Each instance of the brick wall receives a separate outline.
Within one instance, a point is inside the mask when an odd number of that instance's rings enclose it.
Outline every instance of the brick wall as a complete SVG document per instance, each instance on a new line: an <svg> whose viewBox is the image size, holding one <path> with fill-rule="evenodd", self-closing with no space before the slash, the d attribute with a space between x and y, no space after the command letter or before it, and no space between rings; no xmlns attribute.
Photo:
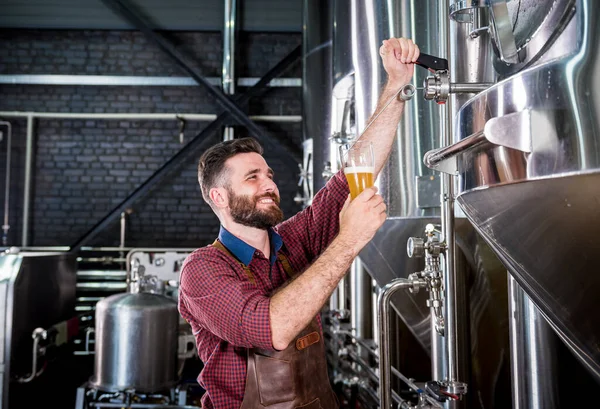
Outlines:
<svg viewBox="0 0 600 409"><path fill-rule="evenodd" d="M35 121L35 154L30 221L29 244L36 246L69 245L76 241L183 146L179 140L179 124L175 121L140 121L44 118ZM0 74L37 74L171 76L185 76L173 62L138 32L91 31L56 31L25 30L21 31L0 31ZM0 85L0 111L72 112L219 113L221 109L201 87L56 86L44 85ZM196 158L180 165L172 175L132 207L132 212L128 217L126 246L196 247L212 242L218 230L218 221L210 209L202 200L196 178ZM260 77L301 42L300 34L242 34L239 38L237 76ZM13 124L13 137L9 244L21 244L26 123L23 119L6 118ZM166 34L206 76L218 76L221 66L221 39L219 33L170 33ZM253 99L248 106L249 114L299 115L301 110L301 88L272 88L262 97ZM296 177L282 148L266 146L265 158L276 172L276 180L280 188L284 213L289 216L300 210L292 200L297 191ZM301 125L288 123L258 123L265 133L302 144ZM119 224L117 220L89 245L113 246L119 244ZM186 124L184 144L201 131L208 122L190 122ZM0 145L0 188L4 191L6 139ZM298 65L284 76L301 77ZM246 135L245 128L236 128L237 135Z"/></svg>

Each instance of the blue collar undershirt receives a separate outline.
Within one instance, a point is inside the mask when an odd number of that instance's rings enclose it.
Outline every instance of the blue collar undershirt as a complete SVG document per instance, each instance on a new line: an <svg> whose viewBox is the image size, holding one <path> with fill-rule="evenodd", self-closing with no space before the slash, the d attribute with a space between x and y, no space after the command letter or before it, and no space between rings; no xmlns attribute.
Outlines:
<svg viewBox="0 0 600 409"><path fill-rule="evenodd" d="M221 226L218 238L221 243L241 262L248 266L252 260L254 254L257 250L234 235ZM270 264L273 265L277 257L277 253L281 248L283 244L281 236L272 229L268 230L271 245Z"/></svg>

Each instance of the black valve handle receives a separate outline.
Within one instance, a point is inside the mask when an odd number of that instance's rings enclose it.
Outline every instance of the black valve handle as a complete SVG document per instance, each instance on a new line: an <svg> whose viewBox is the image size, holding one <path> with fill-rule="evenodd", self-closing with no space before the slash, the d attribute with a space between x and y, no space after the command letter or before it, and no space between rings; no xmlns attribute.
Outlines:
<svg viewBox="0 0 600 409"><path fill-rule="evenodd" d="M427 54L421 53L415 63L416 64L421 66L433 72L439 71L448 70L448 60L443 58L437 57Z"/></svg>

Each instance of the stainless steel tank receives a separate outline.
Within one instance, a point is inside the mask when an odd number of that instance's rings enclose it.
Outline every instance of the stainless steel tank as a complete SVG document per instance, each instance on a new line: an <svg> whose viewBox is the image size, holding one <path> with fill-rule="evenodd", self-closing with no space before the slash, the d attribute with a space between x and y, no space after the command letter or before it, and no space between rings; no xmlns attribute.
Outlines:
<svg viewBox="0 0 600 409"><path fill-rule="evenodd" d="M113 295L98 302L96 309L96 336L95 373L90 383L93 387L106 391L121 391L129 388L141 393L149 393L162 391L171 387L177 382L177 350L179 318L176 301L161 295L145 293L126 293Z"/></svg>
<svg viewBox="0 0 600 409"><path fill-rule="evenodd" d="M439 179L422 164L421 158L424 152L436 146L439 135L439 107L419 98L415 98L406 104L389 161L380 174L377 184L388 207L388 219L373 239L360 254L363 265L380 286L384 286L392 280L423 269L423 260L410 259L405 250L408 237L422 235L426 224L431 223L439 224ZM347 36L348 48L344 49L341 41L334 44L334 60L350 51L354 72L352 88L354 100L354 124L344 127L360 134L375 110L386 76L378 51L383 40L392 37L410 37L425 51L436 55L438 48L435 37L430 36L437 30L438 10L435 4L427 2L391 2L354 0L349 2L351 33ZM410 331L425 349L429 353L430 341L429 309L426 305L426 295L404 293L394 297L392 303ZM421 83L427 71L418 67L415 72L415 83ZM341 77L333 90L344 85L345 77ZM334 79L338 80L339 73L334 72ZM343 26L335 30L344 30Z"/></svg>
<svg viewBox="0 0 600 409"><path fill-rule="evenodd" d="M519 59L518 63L501 61L501 54L496 57L495 68L505 79L467 102L459 111L455 122L454 145L428 153L425 159L431 167L459 175L459 195L457 199L469 219L560 336L596 378L600 380L600 318L591 312L598 308L600 281L595 253L599 247L596 233L600 224L600 100L595 90L600 86L599 12L595 2L588 0L557 0L541 2L514 2L509 9Z"/></svg>

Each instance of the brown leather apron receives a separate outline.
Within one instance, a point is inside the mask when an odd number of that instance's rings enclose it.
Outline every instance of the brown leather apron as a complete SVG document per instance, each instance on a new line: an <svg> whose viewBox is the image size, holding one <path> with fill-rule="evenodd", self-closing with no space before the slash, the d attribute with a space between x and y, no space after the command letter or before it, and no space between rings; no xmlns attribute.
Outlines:
<svg viewBox="0 0 600 409"><path fill-rule="evenodd" d="M337 409L339 405L336 397L330 385L327 372L324 343L317 320L314 318L310 323L284 351L264 350L256 348L248 349L246 385L241 409ZM291 266L285 256L279 253L278 258L289 277L294 276ZM213 246L229 255L230 257L235 258L219 241L214 241ZM254 276L248 267L240 262L246 273L250 282L255 283Z"/></svg>

